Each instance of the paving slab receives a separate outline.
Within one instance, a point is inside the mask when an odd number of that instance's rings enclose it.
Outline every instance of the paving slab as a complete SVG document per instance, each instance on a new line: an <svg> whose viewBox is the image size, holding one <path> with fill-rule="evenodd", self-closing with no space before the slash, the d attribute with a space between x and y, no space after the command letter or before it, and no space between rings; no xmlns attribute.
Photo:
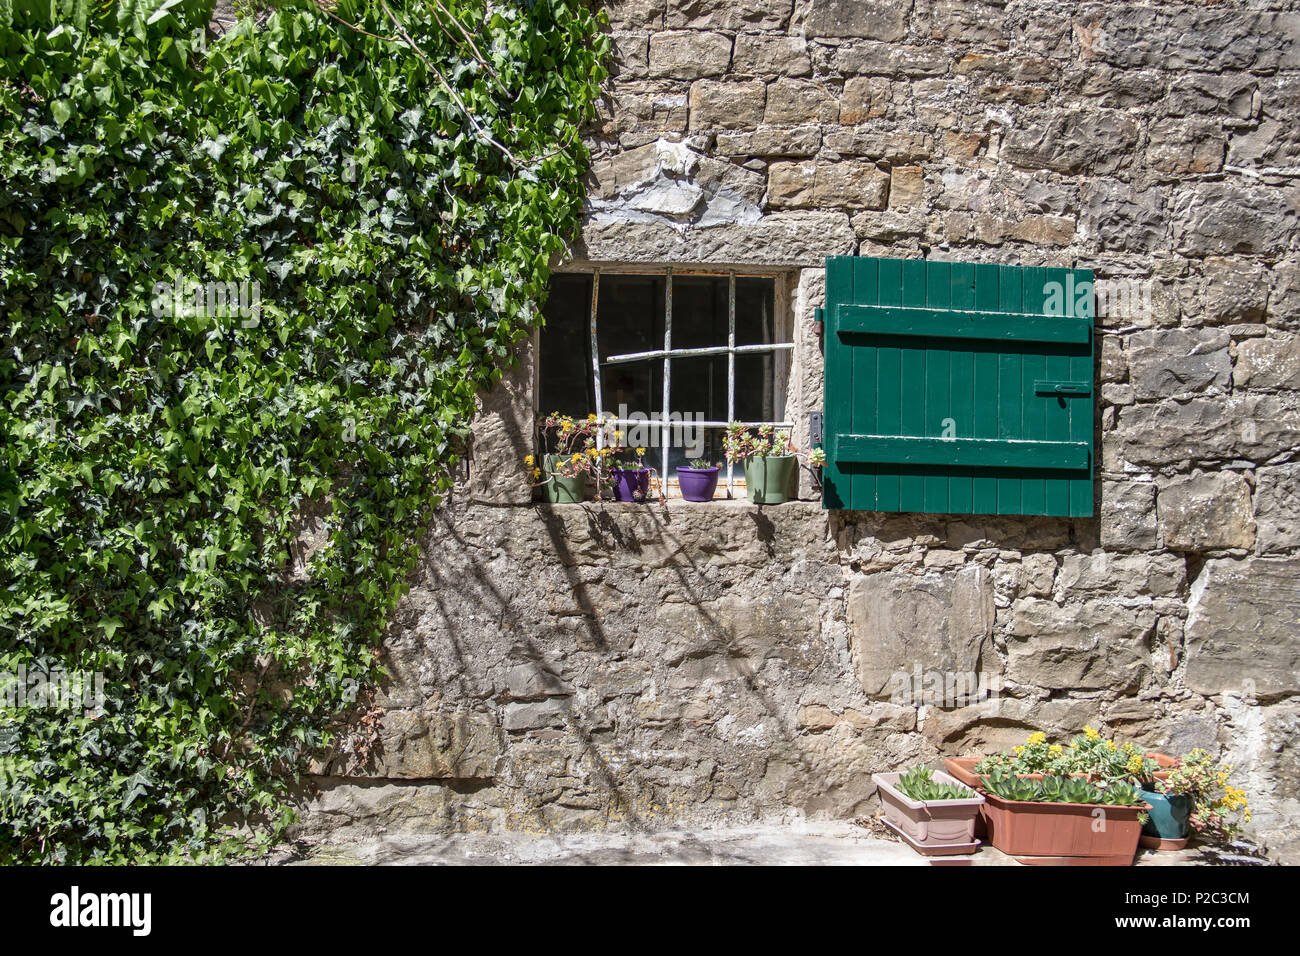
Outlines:
<svg viewBox="0 0 1300 956"><path fill-rule="evenodd" d="M354 842L327 843L308 847L295 858L276 861L294 865L790 865L919 866L942 865L1021 866L1017 861L986 845L969 857L925 858L901 842L878 837L873 831L845 821L797 825L780 824L708 829L672 828L648 832L606 831L571 834L498 833L494 834L381 835ZM1223 852L1191 848L1172 852L1141 851L1135 863L1140 866L1237 864L1268 862L1254 857L1224 856Z"/></svg>

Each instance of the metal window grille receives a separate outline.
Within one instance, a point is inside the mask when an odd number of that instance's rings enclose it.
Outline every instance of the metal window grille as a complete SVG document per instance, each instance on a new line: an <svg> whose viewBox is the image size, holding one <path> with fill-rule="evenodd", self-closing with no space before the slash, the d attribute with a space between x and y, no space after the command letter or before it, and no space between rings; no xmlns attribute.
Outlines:
<svg viewBox="0 0 1300 956"><path fill-rule="evenodd" d="M660 481L667 490L671 430L669 426L671 407L671 365L673 359L726 354L728 360L727 399L727 421L694 422L697 427L718 429L726 427L735 417L736 354L773 353L794 349L794 342L776 342L736 346L736 272L728 272L728 333L726 345L676 349L672 348L673 310L673 272L671 268L666 270L664 339L662 348L639 352L611 355L601 362L598 344L598 310L600 269L593 270L591 298L590 335L596 414L604 419L601 373L602 366L659 359L663 362L661 419L659 424L660 440ZM727 497L732 497L735 483L733 464L728 460L726 468ZM790 421L755 421L742 423L748 426L770 425L780 428L793 428ZM643 425L647 422L612 418L612 423L619 426ZM603 443L598 435L598 445Z"/></svg>

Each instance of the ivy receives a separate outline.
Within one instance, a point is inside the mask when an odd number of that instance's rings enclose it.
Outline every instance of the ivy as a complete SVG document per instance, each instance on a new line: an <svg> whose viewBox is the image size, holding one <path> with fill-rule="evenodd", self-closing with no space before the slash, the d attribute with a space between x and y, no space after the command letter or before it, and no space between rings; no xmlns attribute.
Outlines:
<svg viewBox="0 0 1300 956"><path fill-rule="evenodd" d="M343 719L383 673L379 650L387 616L406 589L420 529L447 490L478 391L493 386L517 344L537 322L550 262L579 222L587 157L576 131L593 115L608 44L601 16L578 0L340 0L327 8L284 2L218 37L208 30L212 0L0 0L0 673L103 674L102 707L0 707L0 862L105 863L219 859L278 838L293 818L288 793L310 756L333 744ZM324 544L307 558L295 547L305 516L320 516Z"/></svg>

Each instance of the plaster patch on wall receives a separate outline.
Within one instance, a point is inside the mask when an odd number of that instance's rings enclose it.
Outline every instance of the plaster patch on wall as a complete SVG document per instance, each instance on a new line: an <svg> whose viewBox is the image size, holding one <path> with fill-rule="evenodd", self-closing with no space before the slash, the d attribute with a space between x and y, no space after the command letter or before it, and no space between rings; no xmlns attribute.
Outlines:
<svg viewBox="0 0 1300 956"><path fill-rule="evenodd" d="M601 225L623 222L669 223L684 231L687 227L729 224L748 225L758 221L762 214L757 202L763 190L762 178L739 168L705 157L685 143L661 139L594 165L591 173L595 184L587 203L588 220Z"/></svg>

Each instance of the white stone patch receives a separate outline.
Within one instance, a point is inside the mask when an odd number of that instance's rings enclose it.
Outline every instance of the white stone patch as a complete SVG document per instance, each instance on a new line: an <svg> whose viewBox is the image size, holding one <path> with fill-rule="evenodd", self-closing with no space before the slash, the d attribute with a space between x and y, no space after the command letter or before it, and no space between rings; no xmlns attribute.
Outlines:
<svg viewBox="0 0 1300 956"><path fill-rule="evenodd" d="M599 225L641 222L669 223L684 232L687 227L732 224L748 225L758 221L762 214L757 205L713 179L702 183L696 181L705 157L685 144L661 139L645 148L640 169L630 173L625 165L618 171L626 177L618 186L616 194L609 198L588 198L588 221Z"/></svg>

